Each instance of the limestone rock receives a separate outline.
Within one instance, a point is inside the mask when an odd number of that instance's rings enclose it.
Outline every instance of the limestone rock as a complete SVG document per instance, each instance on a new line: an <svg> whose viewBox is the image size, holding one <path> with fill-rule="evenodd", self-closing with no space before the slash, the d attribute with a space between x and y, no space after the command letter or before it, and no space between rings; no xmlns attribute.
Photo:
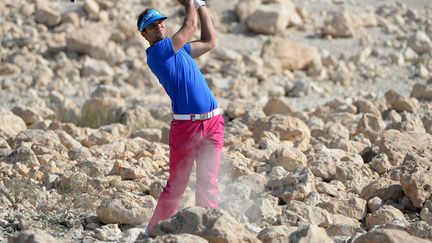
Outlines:
<svg viewBox="0 0 432 243"><path fill-rule="evenodd" d="M289 9L283 5L279 4L269 4L267 5L261 5L248 17L247 22L247 26L253 31L257 33L268 34L276 34L282 32L288 26L290 9Z"/></svg>
<svg viewBox="0 0 432 243"><path fill-rule="evenodd" d="M122 111L125 106L125 101L120 98L97 97L86 101L83 106L81 111L82 115L80 123L84 126L95 128L113 123L119 122L121 118Z"/></svg>
<svg viewBox="0 0 432 243"><path fill-rule="evenodd" d="M298 167L303 167L307 165L307 159L305 155L298 149L291 147L282 147L272 153L270 159L270 163L274 166L282 166L285 170L290 171L292 171Z"/></svg>
<svg viewBox="0 0 432 243"><path fill-rule="evenodd" d="M174 234L164 235L158 236L154 238L140 237L138 237L137 241L144 243L205 243L209 242L205 239L199 236L191 234L182 233L180 234ZM140 239L143 238L142 240Z"/></svg>
<svg viewBox="0 0 432 243"><path fill-rule="evenodd" d="M281 242L288 241L289 234L290 235L297 230L297 227L288 226L284 225L278 225L276 226L272 226L261 231L258 235L258 239L265 243L277 242Z"/></svg>
<svg viewBox="0 0 432 243"><path fill-rule="evenodd" d="M359 120L356 131L357 134L362 134L367 138L368 138L373 141L377 141L380 137L380 133L384 126L383 122L380 117L370 114L364 114L360 120Z"/></svg>
<svg viewBox="0 0 432 243"><path fill-rule="evenodd" d="M344 12L333 12L329 14L329 16L324 23L322 30L324 34L329 35L336 37L350 37L354 36L355 32L355 26L354 19L351 12L346 11L342 11Z"/></svg>
<svg viewBox="0 0 432 243"><path fill-rule="evenodd" d="M132 164L122 161L116 161L110 173L110 174L119 175L121 176L123 180L133 180L145 177L146 176L146 172L142 168Z"/></svg>
<svg viewBox="0 0 432 243"><path fill-rule="evenodd" d="M91 16L97 16L100 10L100 7L97 1L93 0L85 0L85 3L84 8L87 13Z"/></svg>
<svg viewBox="0 0 432 243"><path fill-rule="evenodd" d="M13 137L17 135L20 132L26 129L26 125L24 121L19 117L15 115L10 111L0 108L0 137L7 138Z"/></svg>
<svg viewBox="0 0 432 243"><path fill-rule="evenodd" d="M243 225L239 224L237 221L224 211L220 209L207 209L199 207L190 207L180 211L174 216L156 225L154 229L150 233L151 236L158 236L170 234L180 234L185 233L197 235L211 242L259 242L257 238L246 231Z"/></svg>
<svg viewBox="0 0 432 243"><path fill-rule="evenodd" d="M105 76L110 77L114 75L114 71L113 70L107 62L103 60L99 60L88 57L84 61L82 69L82 74L84 77L99 76Z"/></svg>
<svg viewBox="0 0 432 243"><path fill-rule="evenodd" d="M104 225L101 227L96 229L95 232L95 236L98 240L105 241L117 241L122 237L122 233L117 224L106 224L108 225Z"/></svg>
<svg viewBox="0 0 432 243"><path fill-rule="evenodd" d="M289 236L289 240L290 242L303 243L309 242L320 243L320 242L325 243L330 243L335 242L327 235L326 230L315 225L311 224L312 225L307 225L299 228L298 230L294 232Z"/></svg>
<svg viewBox="0 0 432 243"><path fill-rule="evenodd" d="M52 27L59 24L61 20L61 12L60 12L52 6L48 4L38 0L37 4L37 8L35 14L35 18L36 22L43 24L44 24L49 27Z"/></svg>
<svg viewBox="0 0 432 243"><path fill-rule="evenodd" d="M394 166L402 163L405 156L408 152L417 153L418 149L425 148L432 143L432 137L427 134L402 133L396 130L390 129L383 132L379 147L379 153L383 153L387 155L390 163Z"/></svg>
<svg viewBox="0 0 432 243"><path fill-rule="evenodd" d="M317 50L313 47L302 45L280 37L273 37L264 43L261 55L264 60L265 65L272 67L275 71L282 70L295 70L304 69L309 67L313 67L316 63L320 63L320 56Z"/></svg>
<svg viewBox="0 0 432 243"><path fill-rule="evenodd" d="M314 182L315 178L309 168L305 167L298 167L292 172L287 176L279 180L270 180L266 186L273 191L272 194L280 198L286 202L293 200L300 200L305 199L308 194L315 190L315 184Z"/></svg>
<svg viewBox="0 0 432 243"><path fill-rule="evenodd" d="M431 172L432 163L430 162L431 156L420 156L412 154L408 154L405 158L402 164L402 168L400 180L402 188L404 192L410 199L414 207L421 208L424 203L432 194L432 170Z"/></svg>
<svg viewBox="0 0 432 243"><path fill-rule="evenodd" d="M422 243L431 242L428 240L413 236L402 230L392 229L377 229L375 230L369 231L368 233L364 234L357 238L352 242L357 243L361 243L378 242L407 243Z"/></svg>
<svg viewBox="0 0 432 243"><path fill-rule="evenodd" d="M268 118L264 118L259 120L253 130L253 134L256 141L258 141L264 131L271 131L277 135L280 140L285 140L292 141L296 147L303 151L306 149L309 143L311 135L310 134L310 130L306 124L301 120L297 118L289 116L284 116L277 114Z"/></svg>
<svg viewBox="0 0 432 243"><path fill-rule="evenodd" d="M375 156L374 156L370 162L370 164L371 168L380 174L387 173L385 172L389 171L392 167L386 154L379 154Z"/></svg>
<svg viewBox="0 0 432 243"><path fill-rule="evenodd" d="M370 228L376 225L380 225L393 222L394 221L398 220L403 222L407 222L402 212L398 209L392 206L388 205L385 205L373 213L369 213L366 218L366 225L369 229Z"/></svg>
<svg viewBox="0 0 432 243"><path fill-rule="evenodd" d="M29 126L36 123L41 122L43 119L37 112L30 108L21 106L15 106L11 111L16 115L20 117L25 122L27 126Z"/></svg>
<svg viewBox="0 0 432 243"><path fill-rule="evenodd" d="M35 154L30 148L25 145L15 149L9 154L5 157L5 161L12 164L19 163L26 165L30 168L34 168L40 165L40 164Z"/></svg>
<svg viewBox="0 0 432 243"><path fill-rule="evenodd" d="M252 222L265 222L272 223L276 222L276 219L282 214L282 210L278 205L278 199L274 197L267 197L263 198L258 198L254 200L254 204L252 206L246 213L246 214L251 221Z"/></svg>
<svg viewBox="0 0 432 243"><path fill-rule="evenodd" d="M418 83L412 87L411 96L412 97L419 99L423 99L430 100L432 99L432 85L425 85Z"/></svg>
<svg viewBox="0 0 432 243"><path fill-rule="evenodd" d="M391 200L396 201L403 196L403 191L401 185L398 181L395 181L388 179L383 178L372 182L368 185L364 187L360 195L360 197L366 200L369 200L375 197L379 197L380 199L384 201Z"/></svg>
<svg viewBox="0 0 432 243"><path fill-rule="evenodd" d="M157 202L150 196L141 197L130 193L115 193L112 198L108 198L102 201L100 205L97 209L97 215L100 221L106 224L122 224L139 225L149 221L153 210Z"/></svg>
<svg viewBox="0 0 432 243"><path fill-rule="evenodd" d="M268 116L270 116L274 114L291 115L295 112L294 108L287 103L288 102L282 99L276 99L272 98L274 99L270 99L264 107L263 109L264 113Z"/></svg>
<svg viewBox="0 0 432 243"><path fill-rule="evenodd" d="M76 103L75 103L58 92L54 91L50 93L50 108L54 110L56 118L60 121L67 122L71 122L78 123L79 119L81 115L81 110Z"/></svg>
<svg viewBox="0 0 432 243"><path fill-rule="evenodd" d="M393 109L400 112L405 111L411 112L415 112L417 110L417 106L415 102L413 100L406 97L393 90L390 90L385 93L385 98L388 105Z"/></svg>
<svg viewBox="0 0 432 243"><path fill-rule="evenodd" d="M58 239L57 239L52 236L44 231L39 229L33 228L18 233L17 235L9 237L8 242L11 243L23 243L21 242L30 243L36 243L40 242L49 243L61 243L65 241Z"/></svg>
<svg viewBox="0 0 432 243"><path fill-rule="evenodd" d="M359 220L363 219L366 215L367 211L366 202L367 201L360 198L352 197L354 198L346 199L332 200L325 202L319 203L316 205L328 211L333 214L339 214L343 215Z"/></svg>
<svg viewBox="0 0 432 243"><path fill-rule="evenodd" d="M161 128L163 125L163 123L155 119L148 111L141 107L138 107L133 109L129 109L121 115L121 122L132 129L133 130L149 128Z"/></svg>
<svg viewBox="0 0 432 243"><path fill-rule="evenodd" d="M326 233L331 237L336 236L348 236L350 237L358 233L365 233L365 232L362 228L355 226L343 224L332 224L326 229Z"/></svg>
<svg viewBox="0 0 432 243"><path fill-rule="evenodd" d="M407 41L408 46L413 49L416 53L420 55L424 53L430 53L432 50L432 42L428 35L425 32L421 31L416 31L415 33L410 36L409 37Z"/></svg>
<svg viewBox="0 0 432 243"><path fill-rule="evenodd" d="M261 0L246 0L242 1L239 1L235 8L237 14L241 21L246 21L249 16L260 6L261 2Z"/></svg>
<svg viewBox="0 0 432 243"><path fill-rule="evenodd" d="M90 24L71 32L67 33L66 38L67 46L68 50L76 52L82 54L87 54L91 56L96 58L95 53L97 49L104 49L107 44L110 34L110 33L106 31L97 24Z"/></svg>

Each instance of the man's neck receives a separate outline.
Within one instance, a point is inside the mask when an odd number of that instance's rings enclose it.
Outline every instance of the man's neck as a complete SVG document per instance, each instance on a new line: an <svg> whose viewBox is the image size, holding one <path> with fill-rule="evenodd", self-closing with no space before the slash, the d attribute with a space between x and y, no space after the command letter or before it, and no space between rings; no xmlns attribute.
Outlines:
<svg viewBox="0 0 432 243"><path fill-rule="evenodd" d="M151 43L150 42L150 46L151 46L162 40L166 39L168 37L163 37L165 38L162 38Z"/></svg>

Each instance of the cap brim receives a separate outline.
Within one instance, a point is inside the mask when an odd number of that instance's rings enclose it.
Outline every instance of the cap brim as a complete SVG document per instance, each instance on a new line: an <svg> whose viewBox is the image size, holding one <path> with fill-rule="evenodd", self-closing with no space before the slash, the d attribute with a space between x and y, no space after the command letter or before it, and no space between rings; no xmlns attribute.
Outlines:
<svg viewBox="0 0 432 243"><path fill-rule="evenodd" d="M140 31L143 32L145 28L152 24L153 23L158 20L164 20L168 18L168 17L160 15L157 15L151 18L147 21L140 27Z"/></svg>

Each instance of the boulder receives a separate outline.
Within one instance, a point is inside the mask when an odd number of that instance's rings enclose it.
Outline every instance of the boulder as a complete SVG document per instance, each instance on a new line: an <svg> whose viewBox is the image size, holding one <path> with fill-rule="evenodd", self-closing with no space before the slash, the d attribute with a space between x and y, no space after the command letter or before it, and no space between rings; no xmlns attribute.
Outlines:
<svg viewBox="0 0 432 243"><path fill-rule="evenodd" d="M266 187L272 190L272 194L280 198L286 202L293 200L302 200L306 198L312 191L315 191L315 177L308 167L298 167L288 175L281 179L271 180L267 183Z"/></svg>
<svg viewBox="0 0 432 243"><path fill-rule="evenodd" d="M413 49L416 53L420 55L424 53L428 53L432 52L432 42L430 38L424 31L419 30L414 33L408 37L407 44L409 47Z"/></svg>
<svg viewBox="0 0 432 243"><path fill-rule="evenodd" d="M396 202L397 201L403 196L403 191L401 185L398 181L396 181L389 179L383 178L381 178L377 180L372 182L366 186L365 186L361 192L360 197L366 200L369 200L375 197L379 197L382 201L392 200Z"/></svg>
<svg viewBox="0 0 432 243"><path fill-rule="evenodd" d="M43 24L49 27L57 26L60 22L62 17L61 12L56 9L56 8L49 4L44 1L37 1L37 8L35 14L35 18L36 22Z"/></svg>
<svg viewBox="0 0 432 243"><path fill-rule="evenodd" d="M297 230L297 227L282 225L279 225L275 226L271 226L261 231L260 232L257 237L260 240L264 243L281 242L289 241L288 237L294 232Z"/></svg>
<svg viewBox="0 0 432 243"><path fill-rule="evenodd" d="M405 218L403 213L398 209L392 206L388 205L384 205L376 211L372 213L369 213L366 217L366 227L369 229L377 225L381 225L389 223L396 221L399 221L407 223L407 221Z"/></svg>
<svg viewBox="0 0 432 243"><path fill-rule="evenodd" d="M424 243L431 242L428 240L413 236L406 232L402 230L392 229L375 229L377 230L372 230L360 236L353 241L353 243L367 243L371 242L392 243Z"/></svg>
<svg viewBox="0 0 432 243"><path fill-rule="evenodd" d="M175 216L163 221L156 225L150 233L151 236L159 236L171 234L191 234L199 236L210 242L259 242L257 238L245 229L244 225L240 224L231 216L223 210L219 209L209 209L198 207L189 207L178 212Z"/></svg>
<svg viewBox="0 0 432 243"><path fill-rule="evenodd" d="M352 218L359 220L363 219L366 215L367 213L366 200L360 198L354 197L353 197L349 199L335 199L324 202L318 203L317 206L327 210L328 211L333 214L340 214Z"/></svg>
<svg viewBox="0 0 432 243"><path fill-rule="evenodd" d="M13 112L0 108L0 137L7 139L7 138L14 137L20 132L26 129L27 128L25 122L18 116L13 113Z"/></svg>
<svg viewBox="0 0 432 243"><path fill-rule="evenodd" d="M235 9L237 15L240 19L240 21L246 21L249 16L256 11L261 4L261 0L242 0L244 1L240 1L236 4Z"/></svg>
<svg viewBox="0 0 432 243"><path fill-rule="evenodd" d="M430 84L426 84L426 85L418 83L417 83L412 87L411 96L412 97L421 100L421 99L430 100L432 99L432 85Z"/></svg>
<svg viewBox="0 0 432 243"><path fill-rule="evenodd" d="M262 135L266 131L270 131L277 135L281 141L285 140L292 141L296 147L302 151L306 150L310 140L310 130L307 125L303 121L298 118L293 117L289 116L283 116L279 114L269 116L258 120L255 125L256 125L253 129L253 134L255 141L259 141Z"/></svg>
<svg viewBox="0 0 432 243"><path fill-rule="evenodd" d="M154 208L156 206L156 202L154 198L150 196L138 196L131 193L123 192L118 192L113 194L111 198L104 199L99 206L96 211L98 217L100 221L106 224L120 224L139 225L145 223L149 221Z"/></svg>
<svg viewBox="0 0 432 243"><path fill-rule="evenodd" d="M277 71L282 70L298 70L305 69L311 67L320 62L320 56L316 48L313 47L295 43L295 42L279 37L272 37L264 43L261 55L264 60L266 66L270 67Z"/></svg>
<svg viewBox="0 0 432 243"><path fill-rule="evenodd" d="M43 121L43 119L36 111L31 108L22 106L15 106L11 111L16 115L20 117L25 122L27 126L31 126L33 124Z"/></svg>
<svg viewBox="0 0 432 243"><path fill-rule="evenodd" d="M407 153L417 153L422 148L426 148L432 144L432 139L431 135L427 134L418 134L405 132L403 133L393 129L383 131L382 138L379 144L379 153L383 153L387 155L390 163L394 166L398 165L402 163Z"/></svg>
<svg viewBox="0 0 432 243"><path fill-rule="evenodd" d="M270 162L272 166L282 166L285 170L290 171L292 171L298 167L303 167L307 165L307 159L303 152L296 148L292 147L285 146L278 149L271 154L269 162Z"/></svg>
<svg viewBox="0 0 432 243"><path fill-rule="evenodd" d="M191 234L182 233L180 234L176 234L164 235L158 236L154 238L149 238L149 237L142 234L133 242L152 243L205 243L209 242L205 239L199 236Z"/></svg>
<svg viewBox="0 0 432 243"><path fill-rule="evenodd" d="M401 166L401 173L400 182L404 193L408 196L412 203L414 207L418 208L422 207L426 200L432 196L432 167L431 158L432 160L431 152L424 152L424 150L422 155L408 154L405 158Z"/></svg>
<svg viewBox="0 0 432 243"><path fill-rule="evenodd" d="M9 237L8 240L9 243L36 243L40 242L49 243L61 243L66 241L64 241L56 238L52 236L48 233L40 229L35 228L31 228L20 232L15 235Z"/></svg>
<svg viewBox="0 0 432 243"><path fill-rule="evenodd" d="M330 12L327 18L324 23L322 30L323 34L329 35L335 37L353 37L355 33L355 21L353 16L351 12L345 11L341 12Z"/></svg>
<svg viewBox="0 0 432 243"><path fill-rule="evenodd" d="M121 98L100 97L96 97L90 99L85 102L82 108L81 113L82 114L80 122L81 126L86 126L94 128L97 128L104 125L108 125L112 123L121 122L121 116L126 105L125 101Z"/></svg>
<svg viewBox="0 0 432 243"><path fill-rule="evenodd" d="M397 92L393 90L390 90L385 93L385 98L387 103L390 108L394 109L399 112L405 111L410 112L416 112L417 108L417 103L412 99L404 96Z"/></svg>
<svg viewBox="0 0 432 243"><path fill-rule="evenodd" d="M247 24L248 28L257 33L273 35L281 32L285 30L289 23L289 19L290 9L289 9L283 5L279 4L267 4L265 5L260 5L247 19Z"/></svg>
<svg viewBox="0 0 432 243"><path fill-rule="evenodd" d="M324 229L312 224L308 225L302 226L300 226L298 230L292 233L289 237L289 242L298 243L333 243L334 241L329 237Z"/></svg>
<svg viewBox="0 0 432 243"><path fill-rule="evenodd" d="M271 98L264 107L263 110L266 115L269 116L276 114L289 115L294 115L292 114L296 111L295 110L286 100L282 99L281 99Z"/></svg>

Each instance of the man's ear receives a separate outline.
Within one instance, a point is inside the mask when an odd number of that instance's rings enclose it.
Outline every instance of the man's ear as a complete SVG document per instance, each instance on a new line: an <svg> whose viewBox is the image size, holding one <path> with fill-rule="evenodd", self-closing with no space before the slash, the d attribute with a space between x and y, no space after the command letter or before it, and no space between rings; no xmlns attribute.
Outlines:
<svg viewBox="0 0 432 243"><path fill-rule="evenodd" d="M142 34L141 35L147 40L148 40L146 36L145 31L144 31L140 33Z"/></svg>

